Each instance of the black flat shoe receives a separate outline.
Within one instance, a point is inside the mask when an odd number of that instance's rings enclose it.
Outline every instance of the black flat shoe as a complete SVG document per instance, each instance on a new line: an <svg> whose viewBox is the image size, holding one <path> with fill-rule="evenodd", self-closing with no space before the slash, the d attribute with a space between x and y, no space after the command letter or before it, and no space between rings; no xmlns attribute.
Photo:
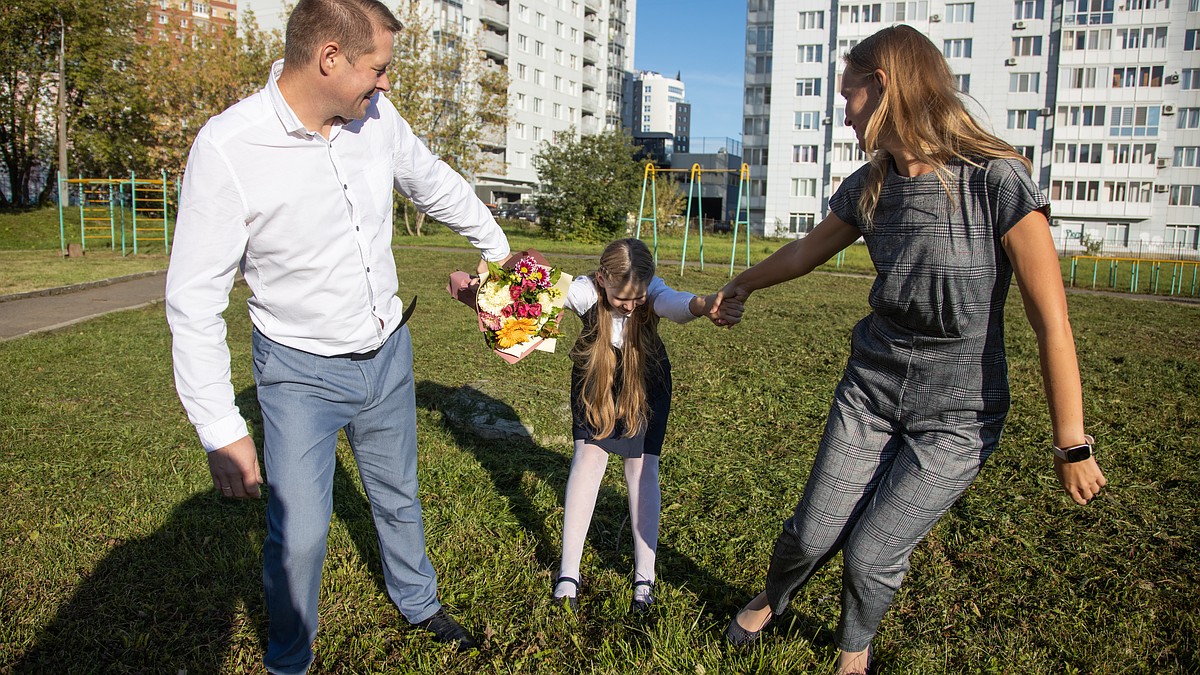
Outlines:
<svg viewBox="0 0 1200 675"><path fill-rule="evenodd" d="M576 589L576 596L553 596L552 600L556 607L561 607L566 606L573 612L578 612L579 606L579 602L577 596L580 586L580 582L576 579L564 576L556 579L553 583L552 590L552 594L560 582L567 582L573 584Z"/></svg>
<svg viewBox="0 0 1200 675"><path fill-rule="evenodd" d="M740 647L749 646L759 639L763 630L770 624L774 617L773 612L757 631L751 631L747 630L740 625L737 620L738 613L734 616L726 630L725 635L729 643L736 647Z"/></svg>
<svg viewBox="0 0 1200 675"><path fill-rule="evenodd" d="M432 633L434 638L437 642L455 645L459 652L463 652L479 648L478 642L457 622L445 612L444 608L439 608L434 615L413 625Z"/></svg>
<svg viewBox="0 0 1200 675"><path fill-rule="evenodd" d="M653 596L654 582L646 580L640 580L633 582L632 587L635 593L630 606L630 612L645 615L650 611L652 604L656 601ZM636 594L636 589L640 586L647 586L651 593L644 597L644 599L639 599Z"/></svg>

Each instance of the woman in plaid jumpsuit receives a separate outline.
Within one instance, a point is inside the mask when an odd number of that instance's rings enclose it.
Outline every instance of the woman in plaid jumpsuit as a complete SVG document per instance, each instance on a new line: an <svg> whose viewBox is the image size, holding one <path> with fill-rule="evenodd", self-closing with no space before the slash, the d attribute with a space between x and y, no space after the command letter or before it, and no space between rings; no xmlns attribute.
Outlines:
<svg viewBox="0 0 1200 675"><path fill-rule="evenodd" d="M801 501L777 538L764 590L730 622L726 637L738 646L753 642L772 617L784 611L792 594L840 549L844 558L842 613L838 629L839 673L861 673L870 670L869 644L908 568L909 554L971 483L999 441L1009 403L1002 312L1014 272L1038 343L1056 448L1085 444L1080 379L1058 261L1047 225L1048 202L1030 178L1029 163L1008 144L980 128L958 100L953 76L939 50L923 35L903 24L882 30L855 46L847 55L840 93L846 100L845 119L872 160L844 181L830 201L830 214L816 229L732 280L722 291L721 302L743 304L753 291L802 276L862 236L878 273L870 295L871 313L854 327L849 363L836 390L823 437ZM1106 482L1093 457L1077 461L1053 460L1062 485L1075 501L1085 505Z"/></svg>

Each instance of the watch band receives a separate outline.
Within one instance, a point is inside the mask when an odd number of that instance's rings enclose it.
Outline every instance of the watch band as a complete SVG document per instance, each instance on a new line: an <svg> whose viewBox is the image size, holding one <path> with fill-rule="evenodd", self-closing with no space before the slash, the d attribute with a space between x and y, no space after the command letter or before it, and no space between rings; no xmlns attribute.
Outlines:
<svg viewBox="0 0 1200 675"><path fill-rule="evenodd" d="M1055 456L1068 463L1073 463L1085 460L1094 456L1094 438L1090 435L1084 435L1085 443L1079 445L1062 448L1053 445L1053 452Z"/></svg>

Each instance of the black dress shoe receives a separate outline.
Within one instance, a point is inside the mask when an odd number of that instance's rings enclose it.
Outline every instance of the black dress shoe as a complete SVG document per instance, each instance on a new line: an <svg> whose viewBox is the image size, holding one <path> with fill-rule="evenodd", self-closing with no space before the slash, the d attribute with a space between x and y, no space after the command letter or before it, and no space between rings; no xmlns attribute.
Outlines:
<svg viewBox="0 0 1200 675"><path fill-rule="evenodd" d="M757 641L761 634L763 629L770 624L774 617L773 613L757 631L750 631L742 627L737 620L737 614L735 614L728 627L725 634L728 642L735 647L742 647L750 645Z"/></svg>
<svg viewBox="0 0 1200 675"><path fill-rule="evenodd" d="M445 612L444 608L439 608L434 615L414 625L432 633L437 642L455 645L459 652L463 652L479 648L479 644L464 628Z"/></svg>
<svg viewBox="0 0 1200 675"><path fill-rule="evenodd" d="M644 615L650 612L651 606L655 600L652 594L654 586L654 582L646 580L639 580L632 583L632 586L635 592L634 597L631 602L630 611L632 613ZM636 589L640 586L647 586L651 594L648 594L641 599L636 596Z"/></svg>
<svg viewBox="0 0 1200 675"><path fill-rule="evenodd" d="M566 606L573 612L577 613L579 609L579 602L577 596L553 596L552 601L556 606L561 607ZM576 579L564 576L556 579L553 584L552 594L560 582L567 582L575 585L577 595L581 583Z"/></svg>

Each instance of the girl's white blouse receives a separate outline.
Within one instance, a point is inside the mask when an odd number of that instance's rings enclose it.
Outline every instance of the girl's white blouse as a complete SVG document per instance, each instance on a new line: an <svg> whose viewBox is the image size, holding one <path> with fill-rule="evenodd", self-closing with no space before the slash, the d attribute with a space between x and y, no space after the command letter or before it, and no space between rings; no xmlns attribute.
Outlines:
<svg viewBox="0 0 1200 675"><path fill-rule="evenodd" d="M677 323L685 323L697 318L690 310L689 306L694 294L672 289L659 277L655 276L648 287L646 302L650 304L651 310L657 315ZM599 300L599 292L591 276L577 276L568 288L564 306L582 317ZM624 341L624 330L627 317L615 312L612 315L611 343L614 348L622 348Z"/></svg>

